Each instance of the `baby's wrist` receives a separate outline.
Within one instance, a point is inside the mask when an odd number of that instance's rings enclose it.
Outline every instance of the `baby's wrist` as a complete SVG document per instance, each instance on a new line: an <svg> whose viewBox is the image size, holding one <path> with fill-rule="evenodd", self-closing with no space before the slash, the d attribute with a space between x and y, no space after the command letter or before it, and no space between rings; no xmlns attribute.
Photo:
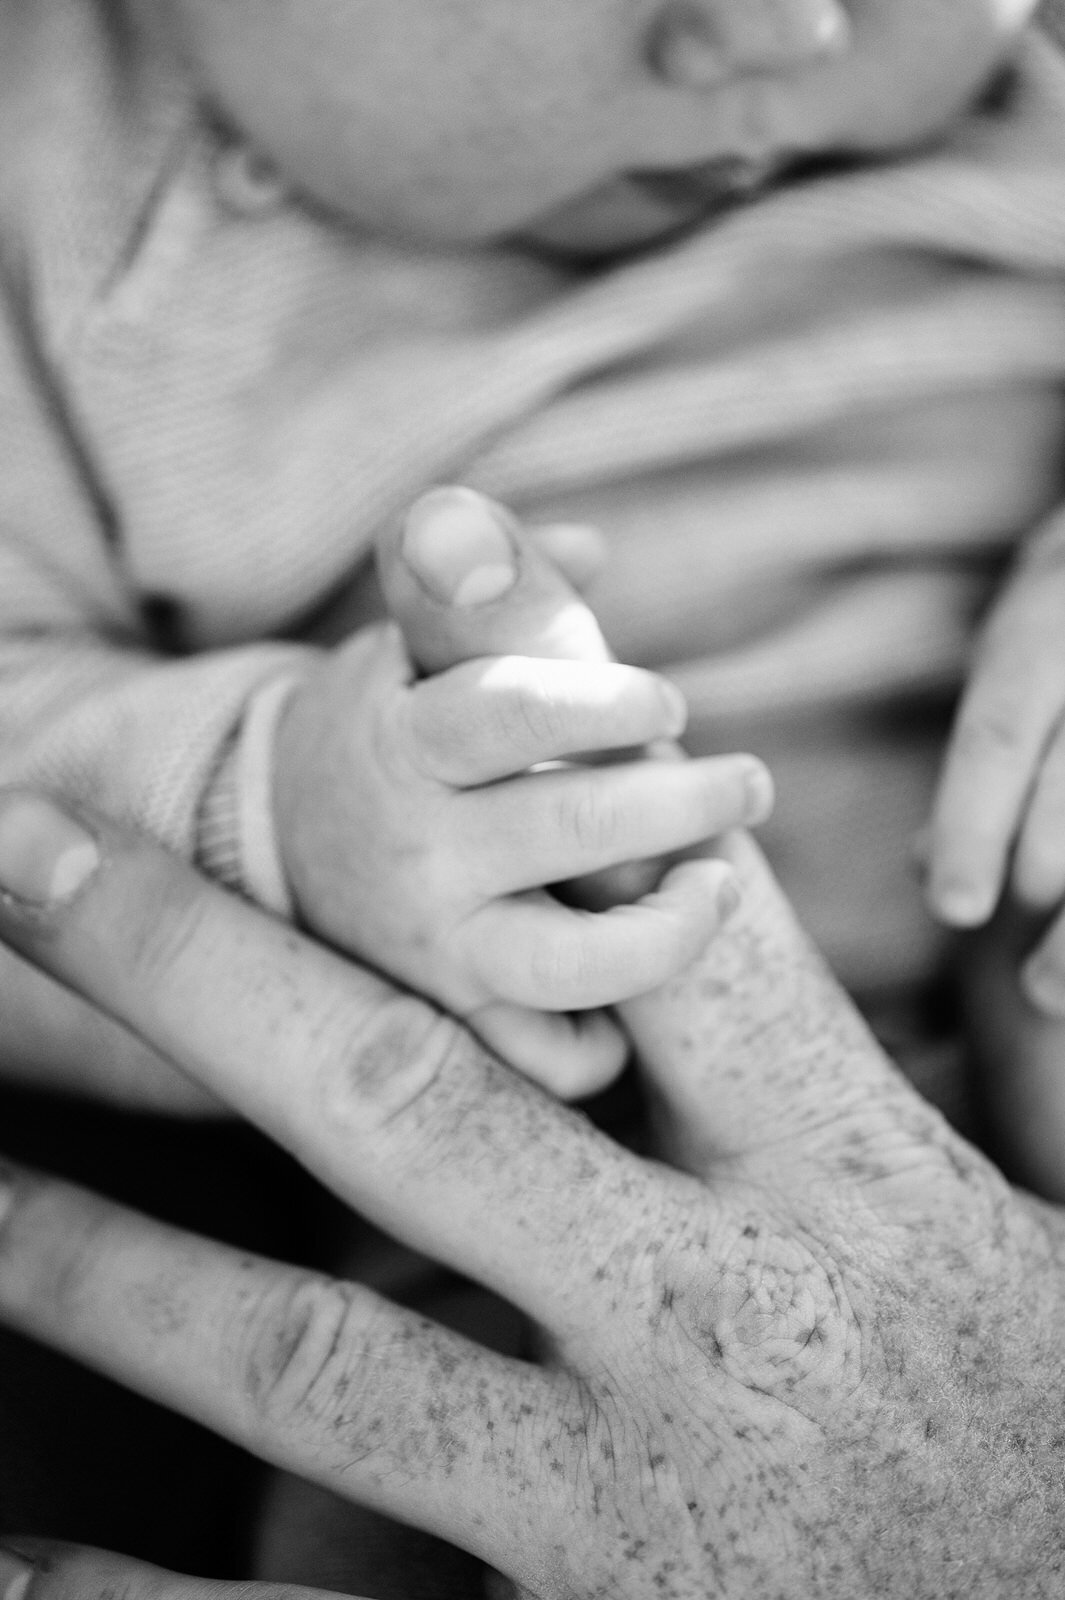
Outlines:
<svg viewBox="0 0 1065 1600"><path fill-rule="evenodd" d="M236 889L265 908L291 920L297 912L281 848L275 805L275 769L278 727L291 698L301 681L297 674L283 674L262 685L248 701L242 720L222 757L203 800L198 821L197 861L210 875Z"/></svg>

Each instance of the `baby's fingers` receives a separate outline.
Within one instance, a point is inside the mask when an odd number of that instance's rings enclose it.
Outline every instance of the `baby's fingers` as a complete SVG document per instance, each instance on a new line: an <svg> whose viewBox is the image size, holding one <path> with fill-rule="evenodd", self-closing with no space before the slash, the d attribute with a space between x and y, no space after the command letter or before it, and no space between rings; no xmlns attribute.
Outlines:
<svg viewBox="0 0 1065 1600"><path fill-rule="evenodd" d="M487 899L563 882L631 861L669 856L740 826L753 826L765 820L772 804L772 785L767 769L754 756L730 755L689 761L641 761L594 767L579 765L534 774L463 795L463 852L480 891Z"/></svg>
<svg viewBox="0 0 1065 1600"><path fill-rule="evenodd" d="M477 786L519 773L534 765L590 752L637 748L663 738L675 738L682 732L687 715L681 691L653 672L609 662L566 661L519 656L471 660L415 685L408 698L409 726L415 759L425 776L456 787Z"/></svg>
<svg viewBox="0 0 1065 1600"><path fill-rule="evenodd" d="M580 1011L573 1014L546 1012L503 1002L488 1004L464 1019L496 1054L561 1100L572 1100L588 1096L605 1088L622 1071L628 1055L628 1043L619 1025L603 1010Z"/></svg>
<svg viewBox="0 0 1065 1600"><path fill-rule="evenodd" d="M1065 564L1059 558L1029 560L1011 581L991 615L978 649L976 662L955 722L932 816L929 899L935 913L954 926L976 926L987 919L1001 894L1010 853L1044 752L1065 704Z"/></svg>
<svg viewBox="0 0 1065 1600"><path fill-rule="evenodd" d="M659 888L636 903L594 913L571 909L543 894L492 902L473 918L467 933L469 963L487 991L519 1005L551 1011L578 1011L611 1004L658 987L686 968L703 950L738 903L738 892L730 866L718 859L702 858L681 863L668 871Z"/></svg>

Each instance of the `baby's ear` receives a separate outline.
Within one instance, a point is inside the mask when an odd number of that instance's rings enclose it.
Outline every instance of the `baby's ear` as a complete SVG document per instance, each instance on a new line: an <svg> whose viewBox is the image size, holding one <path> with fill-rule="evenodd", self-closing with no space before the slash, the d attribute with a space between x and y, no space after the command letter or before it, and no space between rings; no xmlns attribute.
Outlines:
<svg viewBox="0 0 1065 1600"><path fill-rule="evenodd" d="M609 660L608 650L592 612L555 563L539 549L509 510L475 491L452 486L435 489L418 498L403 520L389 527L377 539L376 553L379 577L389 614L401 627L412 659L423 672L434 673L470 658L508 654L591 660Z"/></svg>

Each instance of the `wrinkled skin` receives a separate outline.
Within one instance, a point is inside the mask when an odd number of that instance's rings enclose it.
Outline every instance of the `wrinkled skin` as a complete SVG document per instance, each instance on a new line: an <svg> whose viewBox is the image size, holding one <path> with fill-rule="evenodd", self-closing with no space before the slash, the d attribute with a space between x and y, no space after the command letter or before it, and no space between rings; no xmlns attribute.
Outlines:
<svg viewBox="0 0 1065 1600"><path fill-rule="evenodd" d="M24 953L126 1021L294 1152L338 1192L402 1238L507 1295L546 1327L554 1354L544 1370L494 1356L355 1287L242 1256L166 1230L49 1180L20 1174L0 1242L0 1310L7 1319L195 1415L291 1470L453 1539L501 1569L524 1596L757 1600L1058 1596L1065 1567L1065 1219L1013 1190L913 1092L883 1056L795 924L754 845L739 835L723 845L746 889L741 910L688 975L625 1009L655 1101L661 1152L682 1171L636 1158L496 1064L460 1028L207 885L152 848L102 826L106 863L69 906L43 911L4 905L0 929ZM497 625L529 651L552 632L532 558L500 615L464 622L458 648L488 648ZM449 628L401 578L395 585L416 637L423 622L446 653ZM31 1585L30 1600L57 1600L63 1562ZM134 1572L126 1594L150 1592Z"/></svg>

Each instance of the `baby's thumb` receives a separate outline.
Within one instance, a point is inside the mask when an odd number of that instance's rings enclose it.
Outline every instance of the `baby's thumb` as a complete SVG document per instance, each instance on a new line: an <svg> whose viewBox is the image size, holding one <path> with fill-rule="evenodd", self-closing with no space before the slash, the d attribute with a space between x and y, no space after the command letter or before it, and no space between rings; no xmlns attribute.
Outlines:
<svg viewBox="0 0 1065 1600"><path fill-rule="evenodd" d="M510 510L475 491L451 486L433 489L416 500L405 518L386 529L377 539L377 569L390 615L401 627L411 656L422 672L436 672L477 656L517 654L540 657L607 660L610 654L592 612L550 558L541 553Z"/></svg>

